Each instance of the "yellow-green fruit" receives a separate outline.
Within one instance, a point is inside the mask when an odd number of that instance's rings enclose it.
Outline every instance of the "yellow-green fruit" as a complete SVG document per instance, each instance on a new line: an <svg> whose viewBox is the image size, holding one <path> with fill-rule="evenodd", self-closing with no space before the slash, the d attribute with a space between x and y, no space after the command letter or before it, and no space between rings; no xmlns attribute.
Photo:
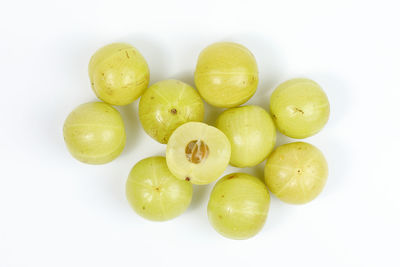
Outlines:
<svg viewBox="0 0 400 267"><path fill-rule="evenodd" d="M107 103L114 105L126 105L131 103L142 95L149 83L149 69L146 61L137 49L128 44L120 43L113 43L99 49L92 57L89 64L89 76L92 87L97 97Z"/></svg>
<svg viewBox="0 0 400 267"><path fill-rule="evenodd" d="M217 232L226 237L233 239L247 239L257 234L262 228L266 220L270 203L270 197L266 186L257 177L242 173L234 173L224 177L216 183L211 193L208 205L208 217L211 224Z"/></svg>
<svg viewBox="0 0 400 267"><path fill-rule="evenodd" d="M71 154L78 160L85 163L94 164L102 164L110 162L118 156L122 151L125 145L126 138L123 120L121 116L117 110L108 104L100 102L90 102L79 106L71 112L64 123L63 132L65 142Z"/></svg>
<svg viewBox="0 0 400 267"><path fill-rule="evenodd" d="M167 143L172 133L176 128L185 123L191 121L202 121L204 116L204 104L200 96L196 90L186 83L176 80L164 80L156 83L149 87L141 97L139 105L139 117L144 130L154 139L163 144Z"/></svg>
<svg viewBox="0 0 400 267"><path fill-rule="evenodd" d="M231 144L231 155L230 164L237 167L249 167L257 165L267 157L273 149L276 141L276 131L274 123L269 115L265 110L258 106L250 105L226 110L219 116L216 122L216 127L222 131L228 138Z"/></svg>
<svg viewBox="0 0 400 267"><path fill-rule="evenodd" d="M321 151L314 146L304 142L295 142L280 146L272 152L267 161L265 168L265 181L267 186L273 194L277 196L282 201L293 204L303 204L311 201L317 197L323 189L328 176L328 165Z"/></svg>
<svg viewBox="0 0 400 267"><path fill-rule="evenodd" d="M141 216L149 220L156 221L165 221L176 217L183 213L189 206L192 198L192 184L187 181L177 179L168 169L166 162L165 157L151 157L142 160L133 167L126 183L126 196L133 209Z"/></svg>
<svg viewBox="0 0 400 267"><path fill-rule="evenodd" d="M231 153L231 147L228 139L223 132L216 128L201 122L187 122L176 129L171 136L168 142L166 152L166 158L169 170L179 179L191 181L194 184L208 184L218 179L223 173L228 166Z"/></svg>
<svg viewBox="0 0 400 267"><path fill-rule="evenodd" d="M252 53L245 47L237 43L225 42L219 42L206 47L200 54L198 60L195 73L195 82L196 86L204 100L210 104L219 107L227 108L241 105L251 98L257 89L258 81L258 70L256 61Z"/></svg>
<svg viewBox="0 0 400 267"><path fill-rule="evenodd" d="M330 107L328 99L325 93L317 83L311 80L302 78L289 80L279 85L272 94L270 100L270 108L272 116L280 132L290 137L299 139L308 137L313 135L320 131L328 121L330 112Z"/></svg>

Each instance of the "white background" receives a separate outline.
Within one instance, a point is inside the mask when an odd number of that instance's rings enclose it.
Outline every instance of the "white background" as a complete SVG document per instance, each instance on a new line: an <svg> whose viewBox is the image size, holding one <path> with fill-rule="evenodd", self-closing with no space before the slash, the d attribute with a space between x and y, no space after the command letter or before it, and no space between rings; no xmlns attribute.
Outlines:
<svg viewBox="0 0 400 267"><path fill-rule="evenodd" d="M0 267L20 266L185 266L399 266L400 186L399 126L400 120L400 46L399 31L400 21L398 1L311 1L239 1L233 0L169 1L77 1L2 1L0 12L0 253ZM208 44L223 40L241 42L255 54L259 66L260 82L257 93L248 103L258 104L268 109L269 95L280 82L293 77L309 77L321 84L327 93L331 104L331 118L322 132L306 140L322 149L329 163L330 173L325 190L316 200L307 205L295 206L282 203L273 196L268 220L262 231L252 239L239 241L222 238L208 223L206 207L211 186L195 186L193 201L187 212L174 220L162 223L148 222L134 213L125 199L124 185L131 166L145 157L164 154L166 148L149 138L141 128L137 113L137 104L119 108L125 120L128 138L124 153L113 162L100 166L85 165L72 158L65 147L62 134L63 121L72 109L81 103L97 100L89 86L87 67L90 57L99 47L111 42L121 41L130 43L139 49L147 60L151 71L151 83L168 78L178 78L193 85L193 74L198 54ZM212 123L221 110L208 107L206 122ZM243 171L262 177L263 164ZM278 144L291 141L280 135ZM229 166L227 173L238 170Z"/></svg>

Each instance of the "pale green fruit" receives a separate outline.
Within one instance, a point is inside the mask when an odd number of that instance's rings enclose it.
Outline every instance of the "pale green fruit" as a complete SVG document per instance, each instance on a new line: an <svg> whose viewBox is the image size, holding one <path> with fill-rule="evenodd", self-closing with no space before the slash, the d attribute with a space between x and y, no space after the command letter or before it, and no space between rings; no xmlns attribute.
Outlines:
<svg viewBox="0 0 400 267"><path fill-rule="evenodd" d="M144 159L137 163L132 169L126 183L126 196L133 209L141 216L149 220L156 221L164 221L172 219L182 214L189 207L192 197L192 185L190 182L177 179L168 169L165 158L157 156Z"/></svg>
<svg viewBox="0 0 400 267"><path fill-rule="evenodd" d="M155 83L147 89L140 99L139 108L139 117L144 130L153 138L162 144L166 144L173 131L178 127L183 124L190 121L202 121L204 116L204 104L200 96L196 90L187 84L177 80L166 80Z"/></svg>
<svg viewBox="0 0 400 267"><path fill-rule="evenodd" d="M64 139L67 146L71 154L78 160L85 163L94 164L102 164L110 162L118 156L122 151L125 145L126 138L123 120L121 116L117 110L108 104L100 102L90 102L79 106L71 112L65 121L63 129Z"/></svg>
<svg viewBox="0 0 400 267"><path fill-rule="evenodd" d="M295 142L280 146L272 152L267 161L265 168L265 182L270 191L280 199L285 202L293 204L303 204L311 201L319 195L325 186L328 175L328 165L321 151L314 146L304 142Z"/></svg>
<svg viewBox="0 0 400 267"><path fill-rule="evenodd" d="M222 131L228 138L231 144L232 153L231 154L230 164L237 167L249 167L257 165L267 157L273 149L276 141L276 131L274 123L269 114L259 106L251 105L250 106L246 106L234 108L224 111L218 118L216 122L216 127Z"/></svg>
<svg viewBox="0 0 400 267"><path fill-rule="evenodd" d="M226 108L238 106L244 103L250 99L256 91L258 83L258 70L256 61L252 53L245 47L237 43L225 42L219 42L206 47L199 55L194 78L196 86L204 100L214 106Z"/></svg>
<svg viewBox="0 0 400 267"><path fill-rule="evenodd" d="M330 112L330 107L328 99L325 93L317 83L311 80L299 78L286 81L278 86L271 95L270 104L271 113L279 131L285 135L294 138L305 138L313 135L320 131L328 121Z"/></svg>
<svg viewBox="0 0 400 267"><path fill-rule="evenodd" d="M169 169L177 178L190 181L194 184L208 184L218 179L223 173L228 165L231 154L231 147L228 138L221 131L216 128L200 122L189 122L182 125L175 130L168 141L166 153L166 158Z"/></svg>
<svg viewBox="0 0 400 267"><path fill-rule="evenodd" d="M263 227L267 218L270 202L270 197L266 186L257 177L242 173L234 173L224 177L216 183L211 193L208 205L208 217L211 224L217 232L226 237L233 239L247 239L257 234Z"/></svg>
<svg viewBox="0 0 400 267"><path fill-rule="evenodd" d="M146 61L137 49L128 44L120 43L113 43L99 49L92 57L89 63L89 76L93 90L98 98L109 104L116 105L126 105L131 103L142 95L149 83L149 69Z"/></svg>

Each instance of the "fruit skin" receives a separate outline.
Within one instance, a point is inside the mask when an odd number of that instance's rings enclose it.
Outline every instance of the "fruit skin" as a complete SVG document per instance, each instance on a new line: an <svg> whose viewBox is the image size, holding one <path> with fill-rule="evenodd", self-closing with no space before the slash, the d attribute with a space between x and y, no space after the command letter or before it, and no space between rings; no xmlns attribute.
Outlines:
<svg viewBox="0 0 400 267"><path fill-rule="evenodd" d="M194 77L196 86L204 100L210 104L217 107L228 108L238 106L249 100L254 94L257 88L258 82L258 69L256 61L252 53L245 47L239 44L230 42L218 42L206 47L199 55Z"/></svg>
<svg viewBox="0 0 400 267"><path fill-rule="evenodd" d="M193 189L191 183L177 179L168 169L166 162L165 157L156 156L144 159L138 162L132 169L126 183L126 196L132 208L142 217L154 221L164 221L172 219L180 215L187 209L191 202Z"/></svg>
<svg viewBox="0 0 400 267"><path fill-rule="evenodd" d="M89 65L89 76L93 90L98 98L109 104L116 105L126 105L131 103L142 95L145 90L148 86L149 80L149 69L146 61L137 49L128 44L122 43L114 43L105 46L96 51L90 60Z"/></svg>
<svg viewBox="0 0 400 267"><path fill-rule="evenodd" d="M126 138L124 124L120 114L114 107L102 102L90 102L81 105L76 108L69 114L64 123L63 132L65 142L69 151L73 157L82 162L92 164L102 164L107 163L119 156L125 146Z"/></svg>
<svg viewBox="0 0 400 267"><path fill-rule="evenodd" d="M276 131L274 123L270 115L265 110L258 106L253 105L249 105L226 110L219 116L216 122L216 127L222 131L228 138L231 144L232 151L231 154L230 164L237 167L251 167L256 165L265 160L265 159L274 148L276 141Z"/></svg>
<svg viewBox="0 0 400 267"><path fill-rule="evenodd" d="M270 100L270 110L277 127L280 132L290 137L299 139L308 137L313 135L320 131L328 121L330 112L330 107L328 99L325 93L317 83L311 80L302 78L298 78L296 79L288 80L277 87L272 94Z"/></svg>
<svg viewBox="0 0 400 267"><path fill-rule="evenodd" d="M210 197L207 210L209 220L214 229L222 235L228 238L235 239L247 239L257 234L262 228L266 221L270 203L270 197L267 188L258 178L244 173L236 173L227 175L217 182L212 191Z"/></svg>
<svg viewBox="0 0 400 267"><path fill-rule="evenodd" d="M175 130L168 141L166 152L166 158L169 170L179 179L191 181L194 184L208 184L215 181L222 175L229 163L231 152L231 147L228 139L223 132L214 127L201 122L189 122L182 125ZM193 163L188 160L186 152L188 144L192 143L192 141L204 141L199 143L205 145L207 148L208 152L206 157L198 163Z"/></svg>
<svg viewBox="0 0 400 267"><path fill-rule="evenodd" d="M295 142L280 146L272 152L267 161L264 172L265 182L270 191L282 201L293 204L302 204L310 202L320 194L326 183L328 175L328 165L324 156L320 150L311 144L303 142Z"/></svg>
<svg viewBox="0 0 400 267"><path fill-rule="evenodd" d="M204 104L200 96L196 90L186 83L176 80L165 80L156 83L149 87L142 96L139 103L139 117L142 125L147 134L157 141L163 144L167 143L171 134L176 128L185 123L191 121L202 121L204 117Z"/></svg>

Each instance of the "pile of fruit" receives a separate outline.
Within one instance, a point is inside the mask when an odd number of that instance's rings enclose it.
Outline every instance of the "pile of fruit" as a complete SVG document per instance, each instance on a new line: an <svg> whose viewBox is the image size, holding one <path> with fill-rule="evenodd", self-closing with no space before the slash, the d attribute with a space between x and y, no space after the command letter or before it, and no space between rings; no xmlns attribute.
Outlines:
<svg viewBox="0 0 400 267"><path fill-rule="evenodd" d="M320 131L328 121L330 108L327 96L318 84L312 80L300 78L281 83L273 92L270 99L270 114L264 109L255 105L240 106L253 97L258 85L258 67L253 54L245 47L236 43L222 42L207 46L199 55L194 77L197 90L185 83L177 80L160 81L148 87L150 74L146 61L137 49L128 44L114 43L99 49L92 57L89 64L89 75L93 91L102 102L93 102L80 105L70 113L65 121L63 130L65 142L72 156L82 162L92 164L105 164L118 157L124 148L126 140L124 123L120 114L112 105L127 105L139 98L139 116L141 124L146 133L159 143L166 144L166 157L155 156L141 160L132 168L126 183L126 197L132 207L140 216L153 221L164 221L177 217L187 209L192 199L192 184L203 185L216 181L223 173L229 164L236 167L252 167L267 159L264 175L265 183L253 176L243 173L232 173L220 179L213 188L208 204L208 218L215 230L224 236L234 239L247 239L258 233L265 223L270 205L269 191L282 201L294 204L303 204L311 201L323 190L328 174L327 163L321 151L311 144L303 142L294 142L274 148L276 141L276 128L285 135L297 139L309 137ZM214 126L203 123L204 111L204 101L214 106L227 109L219 115Z"/></svg>

